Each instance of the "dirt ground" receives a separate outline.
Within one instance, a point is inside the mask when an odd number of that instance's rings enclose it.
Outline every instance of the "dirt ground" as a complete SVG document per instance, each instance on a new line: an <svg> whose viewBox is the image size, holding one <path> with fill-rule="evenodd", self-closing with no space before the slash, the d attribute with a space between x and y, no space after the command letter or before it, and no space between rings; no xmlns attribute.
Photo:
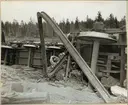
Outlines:
<svg viewBox="0 0 128 105"><path fill-rule="evenodd" d="M6 66L2 65L1 68L2 72L1 77L3 85L2 86L2 90L1 95L2 93L3 102L8 103L16 103L12 101L11 102L12 98L15 99L13 98L24 96L22 97L27 97L27 95L31 93L32 94L31 97L36 95L42 97L46 96L44 97L49 101L41 102L44 103L104 103L104 101L99 97L97 93L92 92L87 86L82 83L80 83L73 79L71 80L72 79L65 81L64 80L58 81L51 81L47 80L42 77L42 71L24 66L16 65L10 66ZM44 94L44 96L41 95ZM6 100L7 98L8 100L8 101ZM16 102L19 103L19 101ZM46 94L48 95L45 95Z"/></svg>

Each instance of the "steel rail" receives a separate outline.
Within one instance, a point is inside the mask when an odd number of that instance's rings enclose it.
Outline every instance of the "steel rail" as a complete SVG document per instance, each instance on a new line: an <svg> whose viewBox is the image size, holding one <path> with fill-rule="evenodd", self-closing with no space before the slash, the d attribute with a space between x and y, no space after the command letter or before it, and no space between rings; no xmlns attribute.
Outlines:
<svg viewBox="0 0 128 105"><path fill-rule="evenodd" d="M37 15L38 17L42 17L53 29L59 37L60 39L63 43L68 51L72 57L77 63L84 73L94 88L98 91L102 98L103 98L104 102L108 103L112 101L111 98L110 94L108 92L101 83L92 71L91 69L84 60L79 53L68 39L66 36L54 21L44 12L38 12Z"/></svg>

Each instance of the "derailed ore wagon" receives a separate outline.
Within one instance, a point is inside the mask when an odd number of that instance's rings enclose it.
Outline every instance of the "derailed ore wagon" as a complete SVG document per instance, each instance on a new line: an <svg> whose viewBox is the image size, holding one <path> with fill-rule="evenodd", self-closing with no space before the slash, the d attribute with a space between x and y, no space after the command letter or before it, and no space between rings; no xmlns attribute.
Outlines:
<svg viewBox="0 0 128 105"><path fill-rule="evenodd" d="M42 76L43 75L48 78L52 78L60 69L59 69L63 64L66 61L65 73L64 78L65 79L69 77L69 73L74 66L74 64L77 69L81 70L84 75L88 80L89 81L89 85L93 86L99 93L100 95L106 103L108 103L112 102L111 96L108 92L104 87L109 88L112 86L114 81L113 81L109 84L111 80L110 76L111 77L120 81L120 85L123 86L123 83L126 78L126 71L125 67L126 61L126 55L125 51L126 45L126 30L120 29L111 30L106 29L101 32L96 32L96 30L92 31L82 32L76 33L72 33L67 37L61 30L57 25L46 13L42 12L41 13L37 12L39 28L40 38L40 42L38 43L19 43L12 42L10 45L12 46L2 45L2 63L9 65L18 64L22 65L26 65L30 67L35 67L42 68L43 72ZM42 28L42 18L51 26L62 42L63 43L47 43L45 42L43 33ZM48 66L52 66L51 65L52 62L54 63L51 71L48 71ZM117 33L116 35L117 39L114 39L112 34L114 34ZM50 59L53 55L58 57L53 57L52 61ZM58 56L60 53L60 57Z"/></svg>

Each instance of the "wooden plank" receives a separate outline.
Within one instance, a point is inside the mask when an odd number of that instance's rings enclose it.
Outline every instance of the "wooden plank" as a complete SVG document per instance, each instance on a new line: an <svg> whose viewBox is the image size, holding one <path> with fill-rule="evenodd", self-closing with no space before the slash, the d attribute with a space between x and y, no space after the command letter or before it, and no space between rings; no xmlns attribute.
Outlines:
<svg viewBox="0 0 128 105"><path fill-rule="evenodd" d="M104 55L109 56L107 55L115 56L119 56L119 53L110 53L104 52L100 52L99 55Z"/></svg>
<svg viewBox="0 0 128 105"><path fill-rule="evenodd" d="M41 59L43 68L43 73L44 77L48 77L47 72L47 60L45 47L44 34L43 29L42 18L40 17L37 18L38 20L39 33L40 37L41 47L41 53L42 61Z"/></svg>
<svg viewBox="0 0 128 105"><path fill-rule="evenodd" d="M99 93L103 99L104 101L108 103L112 101L111 98L110 94L108 92L101 83L96 76L92 71L85 61L84 60L80 55L79 53L71 43L66 36L54 21L44 12L38 12L37 15L38 17L42 17L47 23L51 25L54 30L61 40L65 46L67 50L68 50L70 54L77 63L86 76L89 80L91 84L92 84Z"/></svg>
<svg viewBox="0 0 128 105"><path fill-rule="evenodd" d="M69 73L70 67L70 63L71 57L72 56L68 55L67 62L66 70L65 79L67 79Z"/></svg>
<svg viewBox="0 0 128 105"><path fill-rule="evenodd" d="M19 59L28 59L28 57L19 57Z"/></svg>
<svg viewBox="0 0 128 105"><path fill-rule="evenodd" d="M109 71L105 70L100 70L101 72L108 73L114 73L112 74L116 73L120 73L120 71L118 70L113 70Z"/></svg>

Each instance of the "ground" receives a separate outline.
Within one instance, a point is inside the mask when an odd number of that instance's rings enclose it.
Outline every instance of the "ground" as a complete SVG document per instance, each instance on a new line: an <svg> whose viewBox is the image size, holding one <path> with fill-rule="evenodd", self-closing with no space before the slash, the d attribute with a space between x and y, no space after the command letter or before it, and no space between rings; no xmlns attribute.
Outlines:
<svg viewBox="0 0 128 105"><path fill-rule="evenodd" d="M2 84L3 82L2 89L2 95L3 103L22 103L20 99L24 100L24 98L23 97L28 97L28 98L28 100L26 100L27 98L25 98L25 103L27 101L31 99L32 98L35 99L34 96L39 96L35 98L41 98L41 101L34 101L37 103L62 103L60 104L67 103L104 103L104 102L97 93L95 93L91 90L85 85L76 81L76 80L71 79L66 81L63 80L59 81L51 81L47 80L42 77L42 71L24 66L17 65L9 66L5 66L3 65L1 66L2 70ZM29 98L28 96L30 96Z"/></svg>

